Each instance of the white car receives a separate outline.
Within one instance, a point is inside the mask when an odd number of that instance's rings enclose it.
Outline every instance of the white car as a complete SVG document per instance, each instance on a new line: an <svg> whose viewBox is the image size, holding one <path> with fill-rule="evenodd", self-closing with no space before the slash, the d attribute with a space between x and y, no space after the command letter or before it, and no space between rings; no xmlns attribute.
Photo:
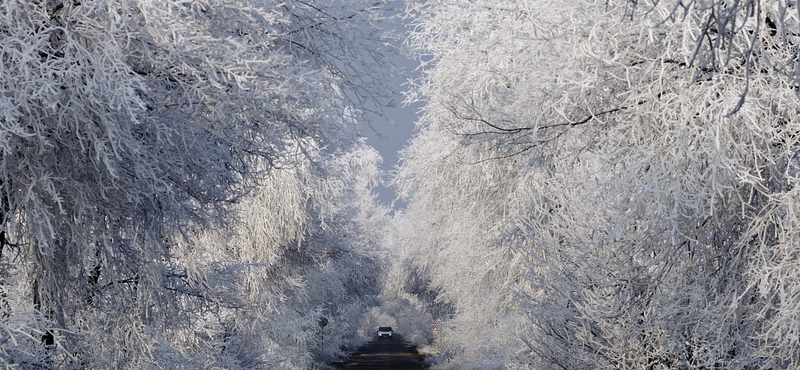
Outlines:
<svg viewBox="0 0 800 370"><path fill-rule="evenodd" d="M393 340L392 335L394 332L392 328L393 327L379 327L377 331L378 339L380 340L386 338L392 340Z"/></svg>

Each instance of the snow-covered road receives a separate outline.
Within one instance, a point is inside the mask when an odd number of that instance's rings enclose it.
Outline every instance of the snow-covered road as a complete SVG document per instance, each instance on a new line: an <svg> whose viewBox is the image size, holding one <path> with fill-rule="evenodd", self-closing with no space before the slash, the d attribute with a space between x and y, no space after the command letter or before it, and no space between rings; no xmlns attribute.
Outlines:
<svg viewBox="0 0 800 370"><path fill-rule="evenodd" d="M425 369L424 361L424 357L418 354L415 349L403 341L402 336L395 334L393 340L376 340L368 344L352 355L350 360L340 367L342 369L381 369L410 370Z"/></svg>

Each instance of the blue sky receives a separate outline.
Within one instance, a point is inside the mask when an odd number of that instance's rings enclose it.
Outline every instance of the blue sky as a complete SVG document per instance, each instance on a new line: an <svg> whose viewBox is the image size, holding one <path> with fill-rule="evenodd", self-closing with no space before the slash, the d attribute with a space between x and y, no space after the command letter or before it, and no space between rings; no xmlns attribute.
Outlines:
<svg viewBox="0 0 800 370"><path fill-rule="evenodd" d="M398 106L393 108L389 107L384 108L387 117L393 121L391 124L384 121L371 123L372 128L366 127L362 130L361 134L366 137L369 144L377 149L383 158L382 170L385 172L384 181L388 181L395 167L398 163L398 152L405 147L415 131L417 114L420 104L416 104L409 106L403 106L404 96L398 95L395 100ZM390 206L395 198L394 190L385 186L376 189L380 201ZM402 208L404 204L395 204L394 209ZM397 84L402 84L399 78ZM404 63L411 63L409 60Z"/></svg>
<svg viewBox="0 0 800 370"><path fill-rule="evenodd" d="M401 92L405 90L406 77L397 77L390 82L399 90L394 99L395 107L383 107L385 116L393 122L391 124L384 121L371 122L370 125L363 125L360 133L367 138L367 142L378 150L383 158L382 170L385 172L384 181L388 182L395 168L398 164L398 152L406 146L409 140L414 135L418 111L423 104L419 103L408 106L403 105L405 98ZM414 77L416 68L420 65L417 61L401 55L392 55L391 59L394 64L406 70L408 77ZM394 190L384 185L376 189L380 201L387 205L391 205L395 198ZM406 28L404 24L390 23L384 26L390 29L403 32ZM397 210L404 207L404 203L394 204L393 209Z"/></svg>

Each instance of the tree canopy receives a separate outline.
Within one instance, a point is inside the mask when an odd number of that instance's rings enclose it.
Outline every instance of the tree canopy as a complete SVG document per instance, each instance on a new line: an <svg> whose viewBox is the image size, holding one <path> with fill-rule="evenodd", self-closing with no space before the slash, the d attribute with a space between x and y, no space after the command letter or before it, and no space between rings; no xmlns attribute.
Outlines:
<svg viewBox="0 0 800 370"><path fill-rule="evenodd" d="M392 5L367 1L349 2L244 0L176 1L148 0L44 1L12 0L0 2L0 148L0 190L2 225L0 236L0 364L28 368L196 368L309 367L312 359L341 356L341 347L358 339L343 327L364 312L378 264L370 231L385 215L371 203L369 188L376 180L379 157L357 137L357 127L367 115L365 100L381 102L388 90L383 75L392 73L385 60L387 50L379 24ZM342 332L325 347L313 339L321 314ZM360 298L343 302L346 293Z"/></svg>
<svg viewBox="0 0 800 370"><path fill-rule="evenodd" d="M405 43L421 63L421 78L411 83L410 100L424 102L416 136L404 150L392 183L408 206L390 218L371 191L381 180L380 155L358 136L358 127L380 117L393 92L392 37L385 22L401 2L298 0L47 0L0 1L0 365L11 368L310 368L345 355L372 332L363 328L384 319L408 329L407 339L436 348L432 360L438 368L690 369L788 369L800 367L800 274L797 213L800 7L785 1L430 0L405 2L410 31Z"/></svg>
<svg viewBox="0 0 800 370"><path fill-rule="evenodd" d="M406 214L418 234L408 261L419 267L435 300L452 306L441 315L457 334L447 340L441 356L453 366L586 369L601 368L792 368L798 366L796 264L797 144L797 51L798 13L795 5L777 1L638 2L550 1L424 1L414 8L418 22L409 43L427 58L417 94L425 103L419 134L405 150L396 183L410 203Z"/></svg>

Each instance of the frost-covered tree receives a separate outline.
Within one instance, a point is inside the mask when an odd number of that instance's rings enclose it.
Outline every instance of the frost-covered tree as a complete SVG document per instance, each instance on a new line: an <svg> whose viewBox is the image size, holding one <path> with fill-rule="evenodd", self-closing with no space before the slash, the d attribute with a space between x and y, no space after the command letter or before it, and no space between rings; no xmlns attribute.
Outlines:
<svg viewBox="0 0 800 370"><path fill-rule="evenodd" d="M524 319L514 301L514 292L519 286L522 267L520 254L505 239L514 226L509 216L516 214L516 172L511 165L497 161L482 162L482 150L462 149L458 140L443 139L432 130L424 130L403 153L404 163L395 179L405 192L413 195L404 213L398 217L398 225L407 237L396 243L407 249L405 272L418 275L408 277L403 291L414 294L427 303L428 314L439 322L434 343L446 357L455 357L451 363L452 367L494 368L515 354L522 345L513 335L516 325Z"/></svg>
<svg viewBox="0 0 800 370"><path fill-rule="evenodd" d="M0 2L0 137L0 216L0 362L8 366L70 368L206 367L175 343L201 340L199 336L177 339L174 334L197 329L196 323L253 305L238 294L242 265L212 259L220 254L205 246L211 260L200 267L192 256L198 237L207 233L234 233L243 210L235 205L281 171L305 167L308 155L344 157L360 150L353 123L365 98L380 100L383 93L379 19L388 4L365 1L348 2L243 0L180 1L147 0L43 1L12 0ZM303 228L285 230L296 240L311 240L326 218L313 216L292 198L269 198L289 215L298 214L308 218ZM346 209L347 199L309 192L303 195L320 203L335 202ZM340 164L336 171L354 171L369 167ZM338 217L351 217L353 212L330 211ZM330 244L330 231L321 239ZM284 275L276 284L289 282ZM321 167L335 162L319 161Z"/></svg>
<svg viewBox="0 0 800 370"><path fill-rule="evenodd" d="M793 368L799 365L796 314L797 281L796 202L798 112L796 47L799 28L796 4L774 1L641 2L547 1L432 1L419 5L419 24L410 42L431 61L417 91L426 102L420 134L405 152L397 183L410 199L408 213L438 256L447 256L446 262L433 263L427 253L417 260L441 300L457 304L452 322L476 317L488 323L495 313L484 310L483 302L510 287L510 311L524 310L529 318L519 332L500 331L497 338L478 337L463 345L482 352L483 341L517 343L500 366L560 368ZM522 271L509 282L504 275L491 276L492 259L499 254L507 272ZM473 276L487 276L486 289L476 289ZM437 274L452 274L451 282L436 282ZM427 206L449 194L438 208Z"/></svg>
<svg viewBox="0 0 800 370"><path fill-rule="evenodd" d="M355 150L334 156L316 157L296 166L275 171L266 182L240 203L244 220L233 233L209 233L184 253L185 264L201 271L214 272L201 279L208 285L224 287L230 292L225 298L237 305L223 305L216 315L207 315L176 335L199 359L216 351L215 365L228 368L236 363L245 368L257 367L306 369L314 367L315 362L343 356L342 350L363 343L357 331L370 306L374 306L380 285L378 281L381 265L376 252L379 237L376 233L386 219L385 210L378 208L368 190L379 177L376 153L371 148L360 146Z"/></svg>

